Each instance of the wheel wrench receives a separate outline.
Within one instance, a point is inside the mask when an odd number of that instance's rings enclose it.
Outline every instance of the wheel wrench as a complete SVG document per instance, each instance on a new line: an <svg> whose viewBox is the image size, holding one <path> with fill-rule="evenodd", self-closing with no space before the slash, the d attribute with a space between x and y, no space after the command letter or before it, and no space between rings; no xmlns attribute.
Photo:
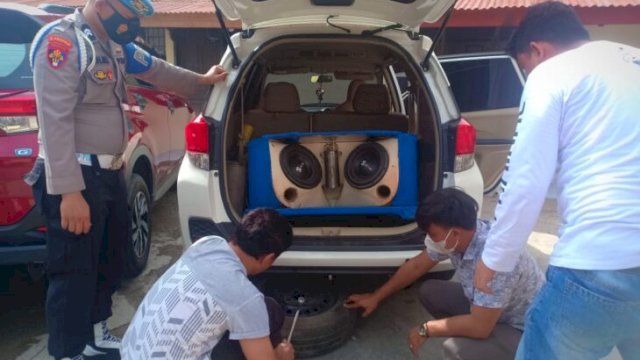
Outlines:
<svg viewBox="0 0 640 360"><path fill-rule="evenodd" d="M287 342L291 342L292 335L301 309L301 307L304 303L305 302L305 298L303 296L299 296L298 298L298 302L299 306L294 316L294 317L291 328L288 335Z"/></svg>

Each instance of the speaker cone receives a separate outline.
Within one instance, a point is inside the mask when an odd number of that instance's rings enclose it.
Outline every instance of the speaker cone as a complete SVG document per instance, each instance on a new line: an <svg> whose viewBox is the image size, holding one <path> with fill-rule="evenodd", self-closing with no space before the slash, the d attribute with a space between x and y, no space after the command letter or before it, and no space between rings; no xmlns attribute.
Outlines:
<svg viewBox="0 0 640 360"><path fill-rule="evenodd" d="M287 179L299 187L305 189L315 188L321 181L322 177L322 169L319 161L310 150L298 144L290 144L285 147L280 154L280 163L283 171Z"/></svg>
<svg viewBox="0 0 640 360"><path fill-rule="evenodd" d="M347 181L352 187L359 189L365 189L371 187L380 181L387 171L389 160L388 154L383 146L375 142L368 142L360 145L351 152L346 160L344 173Z"/></svg>

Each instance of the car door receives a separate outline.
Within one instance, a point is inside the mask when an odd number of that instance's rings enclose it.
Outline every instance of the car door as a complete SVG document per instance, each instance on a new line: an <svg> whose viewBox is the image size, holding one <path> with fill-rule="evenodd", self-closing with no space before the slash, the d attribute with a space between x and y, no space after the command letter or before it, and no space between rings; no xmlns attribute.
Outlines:
<svg viewBox="0 0 640 360"><path fill-rule="evenodd" d="M168 108L169 112L168 123L171 135L171 147L170 151L171 167L171 173L178 172L180 163L185 154L185 149L186 149L184 132L186 126L193 116L193 110L187 103L185 99L173 94L165 93L165 97L167 100Z"/></svg>
<svg viewBox="0 0 640 360"><path fill-rule="evenodd" d="M133 139L137 140L133 152L133 159L128 159L128 162L134 161L128 166L135 166L138 156L146 156L151 161L155 190L166 181L171 169L171 150L172 146L171 131L168 123L170 114L168 101L164 93L155 89L150 85L128 76L128 104L125 108L130 124L130 145Z"/></svg>
<svg viewBox="0 0 640 360"><path fill-rule="evenodd" d="M511 57L502 54L490 55L484 55L441 57L440 60L449 80L450 85L463 117L476 127L477 135L475 159L481 171L485 185L484 192L488 193L494 190L500 181L513 140L524 81L515 61Z"/></svg>

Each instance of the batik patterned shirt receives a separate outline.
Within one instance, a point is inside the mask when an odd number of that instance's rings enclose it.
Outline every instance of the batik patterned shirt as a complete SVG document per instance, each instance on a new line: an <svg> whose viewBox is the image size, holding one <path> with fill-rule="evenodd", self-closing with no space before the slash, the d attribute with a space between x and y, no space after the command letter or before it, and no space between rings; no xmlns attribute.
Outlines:
<svg viewBox="0 0 640 360"><path fill-rule="evenodd" d="M480 258L491 226L489 222L482 220L478 220L475 234L464 254L456 252L446 255L427 249L428 256L435 261L450 259L455 268L465 295L473 305L489 308L500 308L504 309L498 322L507 324L522 330L524 326L524 316L530 304L544 282L544 276L531 255L525 249L520 255L515 268L510 272L497 272L494 278L490 284L493 294L487 294L473 287L473 278L477 262Z"/></svg>

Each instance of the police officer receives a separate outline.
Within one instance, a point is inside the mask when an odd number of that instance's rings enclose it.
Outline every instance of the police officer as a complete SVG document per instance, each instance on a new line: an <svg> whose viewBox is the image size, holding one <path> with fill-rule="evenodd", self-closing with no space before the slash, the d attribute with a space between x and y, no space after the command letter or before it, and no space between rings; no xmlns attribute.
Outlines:
<svg viewBox="0 0 640 360"><path fill-rule="evenodd" d="M57 359L65 358L80 359L98 355L102 358L119 359L120 340L109 333L105 320L111 316L112 295L118 283L122 267L122 250L129 235L126 189L122 169L122 154L127 143L127 119L122 107L126 99L125 74L131 74L158 87L192 99L206 94L208 86L225 79L227 74L220 66L214 66L205 74L198 74L172 65L151 55L132 43L140 29L140 17L152 15L153 9L150 0L88 0L84 8L60 20L45 26L34 39L31 56L39 122L39 157L26 180L33 186L34 196L46 219L49 285L46 303L46 313L49 335L48 350Z"/></svg>

